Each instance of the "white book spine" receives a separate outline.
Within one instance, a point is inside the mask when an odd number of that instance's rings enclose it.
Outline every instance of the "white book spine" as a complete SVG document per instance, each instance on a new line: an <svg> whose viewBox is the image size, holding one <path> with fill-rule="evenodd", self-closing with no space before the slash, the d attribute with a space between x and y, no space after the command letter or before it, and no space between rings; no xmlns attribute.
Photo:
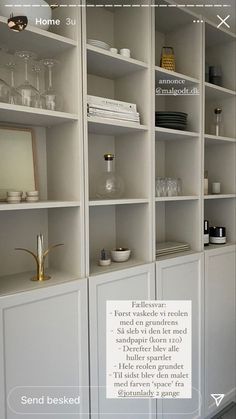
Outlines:
<svg viewBox="0 0 236 419"><path fill-rule="evenodd" d="M139 122L140 120L139 114L128 114L113 112L108 112L96 110L92 110L92 111L88 113L88 115L93 116L93 115L96 116L106 118L113 118L122 120L126 120L135 121Z"/></svg>
<svg viewBox="0 0 236 419"><path fill-rule="evenodd" d="M121 110L125 112L137 112L137 108L136 104L129 103L121 101L114 100L112 99L99 97L88 95L87 98L87 104L90 106L105 109L109 109L114 111Z"/></svg>

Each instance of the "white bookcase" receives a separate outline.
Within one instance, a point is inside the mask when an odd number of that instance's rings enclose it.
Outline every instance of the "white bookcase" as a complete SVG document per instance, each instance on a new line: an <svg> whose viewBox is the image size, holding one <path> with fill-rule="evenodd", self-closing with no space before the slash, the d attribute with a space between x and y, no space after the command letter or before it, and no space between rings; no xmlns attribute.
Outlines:
<svg viewBox="0 0 236 419"><path fill-rule="evenodd" d="M83 2L79 8L69 7L70 1L64 0L66 6L53 10L54 17L62 18L62 25L48 32L30 26L18 38L7 28L6 19L0 16L0 40L13 52L23 48L37 53L39 58L48 57L56 58L61 62L54 74L55 85L64 98L63 111L55 112L0 103L0 124L32 127L35 134L40 196L40 202L33 204L8 204L0 201L0 294L4 303L16 293L24 300L24 291L36 290L46 298L53 293L49 285L57 285L58 292L82 287L81 302L85 301L83 313L87 312L87 281L94 301L96 289L102 282L107 293L99 294L93 307L90 300L91 343L95 342L90 361L94 362L94 352L98 346L104 356L97 320L99 312L103 337L104 333L104 302L112 296L123 298L135 295L139 298L184 298L192 298L197 312L194 378L197 388L202 389L202 376L196 376L202 367L203 343L201 338L204 322L203 309L202 258L211 258L211 249L217 259L228 246L210 246L204 249L203 240L203 220L208 219L211 225L226 226L228 244L235 244L236 238L235 204L236 200L236 78L236 36L203 19L203 23L192 23L198 17L187 8L174 6L166 0L156 2L136 1L137 7L118 7L119 1L105 1L107 7L92 6L92 2ZM87 94L136 103L141 117L141 125L87 116ZM116 169L125 180L125 193L121 199L97 200L95 192L96 179L103 166L103 155L108 152L115 154ZM14 251L15 247L25 247L33 250L36 246L36 236L43 232L46 244L64 243L64 247L55 250L48 259L48 268L52 275L52 280L41 284L29 281L35 268L33 260L26 254ZM190 243L191 251L159 259L155 266L158 277L156 287L165 282L164 273L166 266L171 274L162 295L154 292L154 262L156 262L156 242L181 241ZM155 127L155 111L180 111L188 113L187 131ZM181 177L183 185L183 195L157 198L155 194L155 180L156 176ZM110 250L117 246L128 247L133 251L130 260L124 263L113 263L107 267L98 266L100 251L104 248ZM196 92L192 95L163 96L155 92L161 80L172 80L175 87L178 80L182 81L181 86ZM221 65L223 73L223 88L204 81L205 64ZM165 45L173 45L176 58L176 71L172 72L160 67L161 48ZM89 38L102 40L117 48L130 48L132 58L126 58L87 44ZM217 137L212 129L212 116L216 106L223 108L224 132ZM222 194L213 196L210 185L215 181L221 182ZM209 195L204 196L204 169L209 173ZM66 16L76 20L76 25L66 26ZM137 275L141 284L135 290L132 282ZM173 407L163 404L163 413L170 412ZM23 79L20 70L16 76L16 83ZM145 404L142 409L143 418L147 418ZM87 335L85 341L83 353L87 353ZM148 414L156 410L150 403ZM81 278L78 285L69 282ZM196 418L202 418L200 406ZM93 374L98 374L96 360ZM88 369L86 363L86 381L88 385ZM8 74L0 69L3 79ZM195 270L188 264L194 260ZM108 405L103 399L105 414ZM234 266L226 272L234 272Z"/></svg>
<svg viewBox="0 0 236 419"><path fill-rule="evenodd" d="M186 8L168 7L169 3L164 1L157 7L83 7L54 9L53 14L61 18L62 26L54 28L61 33L48 32L32 27L21 33L25 49L35 51L39 57L57 57L61 64L54 73L55 85L64 98L63 112L55 112L5 104L0 104L0 118L3 125L19 125L32 126L35 132L40 189L40 203L12 205L0 203L0 221L4 239L1 243L1 277L33 270L34 265L28 256L14 251L15 246L35 248L35 237L38 232L43 232L48 243L63 242L65 246L51 254L48 267L79 277L104 272L155 260L155 242L174 240L190 242L191 251L203 251L202 228L204 218L208 218L211 224L226 225L229 242L235 242L235 218L234 209L236 196L235 177L235 64L235 36L205 20L199 24L192 24L196 16ZM87 117L87 94L96 95L136 103L141 116L141 125L125 122L116 122L94 117ZM122 199L107 201L95 199L95 184L97 175L102 169L104 152L113 152L116 157L116 169L124 178L126 189ZM188 113L188 126L186 131L155 127L154 110L180 110ZM101 248L110 249L117 246L129 246L132 250L132 257L126 265L112 264L108 269L96 266ZM181 177L183 185L183 195L175 197L155 198L155 176ZM164 96L155 93L162 80L182 81L181 86L198 93L193 95ZM223 88L204 81L205 62L223 66ZM176 72L171 72L160 67L161 48L167 44L174 47L176 59ZM125 47L131 49L131 59L86 44L89 38L100 39L119 49ZM0 36L11 52L22 47L18 39L8 30L4 18L0 18ZM213 111L216 106L223 107L224 131L222 136L215 136L211 124ZM208 196L203 195L204 169L209 171L209 186L214 181L221 181L221 195L211 195L211 185ZM66 26L66 16L77 20L75 26ZM23 77L19 70L16 74L16 84Z"/></svg>
<svg viewBox="0 0 236 419"><path fill-rule="evenodd" d="M205 48L205 62L209 65L220 65L222 69L222 87L205 82L204 87L204 100L203 105L205 122L204 153L204 169L208 171L209 185L216 180L221 183L221 195L212 195L211 186L209 186L209 195L204 196L204 206L205 208L204 217L209 220L211 225L222 225L226 227L227 235L229 243L235 243L236 220L235 216L236 190L236 127L235 123L236 101L236 83L235 68L236 52L235 48L236 44L236 36L224 30L219 30L213 23L207 22L205 24L204 42ZM212 127L214 111L216 107L222 108L223 132L220 136L216 136Z"/></svg>
<svg viewBox="0 0 236 419"><path fill-rule="evenodd" d="M84 277L85 273L83 248L84 238L84 196L83 173L83 138L81 93L82 89L81 48L81 14L79 9L72 12L67 10L66 16L73 15L77 22L76 29L62 24L59 34L29 27L18 37L6 27L6 18L0 18L0 32L1 44L6 45L11 55L17 50L28 50L36 53L38 58L56 58L60 63L53 75L55 86L64 98L63 110L59 112L26 107L18 105L0 104L0 118L2 126L25 126L32 127L36 145L36 161L38 176L40 196L40 201L32 204L25 203L15 204L0 203L0 226L1 230L0 253L0 293L5 295L13 290L15 285L16 291L22 291L34 288L39 285L22 279L22 272L28 280L36 266L32 258L21 252L16 252L14 247L24 247L32 250L36 249L36 234L44 233L45 245L64 243L64 247L53 252L48 259L48 268L51 272L53 277L53 284L68 280ZM15 73L16 85L22 82L23 70L19 64ZM65 22L65 13L60 9L55 9L53 14L62 16ZM2 63L12 58L3 54L1 58ZM7 81L7 73L1 68L1 74Z"/></svg>
<svg viewBox="0 0 236 419"><path fill-rule="evenodd" d="M151 13L150 8L118 8L112 7L87 7L83 11L84 87L84 118L87 122L84 130L85 144L85 212L89 214L86 225L87 242L86 267L86 275L92 275L152 261L152 236L151 232L152 210L152 128L153 111L151 104L151 33L149 29L151 25ZM103 120L102 118L87 116L87 94L125 101L136 104L141 117L141 125ZM116 171L122 175L125 183L125 192L122 199L110 200L97 200L95 194L95 187L97 176L103 169L103 155L109 151L115 154ZM128 247L132 249L132 258L125 264L112 263L109 268L100 268L97 264L102 247L109 250L116 247ZM99 39L116 48L130 48L132 58L125 58L120 55L111 53L87 44L87 39Z"/></svg>

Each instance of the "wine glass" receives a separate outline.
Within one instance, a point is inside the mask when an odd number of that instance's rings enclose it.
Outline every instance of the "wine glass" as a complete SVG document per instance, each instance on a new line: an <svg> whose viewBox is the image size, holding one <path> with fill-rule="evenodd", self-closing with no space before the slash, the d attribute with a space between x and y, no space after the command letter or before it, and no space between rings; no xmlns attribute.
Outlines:
<svg viewBox="0 0 236 419"><path fill-rule="evenodd" d="M44 93L42 94L42 98L46 109L54 111L56 110L58 111L62 109L62 97L54 90L52 80L52 71L55 65L59 62L53 59L43 59L45 60L41 60L42 64L48 68L48 87Z"/></svg>
<svg viewBox="0 0 236 419"><path fill-rule="evenodd" d="M37 108L41 108L41 109L45 107L43 98L42 98L40 86L40 74L42 70L41 64L36 62L36 63L33 64L32 69L33 72L36 73L36 88L38 93L35 99L35 107Z"/></svg>
<svg viewBox="0 0 236 419"><path fill-rule="evenodd" d="M36 55L28 51L17 51L15 54L17 57L24 61L25 75L25 80L17 89L18 91L21 95L21 104L25 106L32 107L34 107L38 93L37 89L29 83L28 76L28 64L30 59L35 59Z"/></svg>
<svg viewBox="0 0 236 419"><path fill-rule="evenodd" d="M10 86L1 78L0 79L0 102L9 103L10 92L11 90ZM0 67L1 68L4 66L2 65Z"/></svg>
<svg viewBox="0 0 236 419"><path fill-rule="evenodd" d="M9 103L10 91L10 87L6 81L0 77L0 102ZM0 45L0 49L1 57L2 59L6 55L8 50L7 47ZM2 64L1 63L0 68L4 68L4 64Z"/></svg>
<svg viewBox="0 0 236 419"><path fill-rule="evenodd" d="M11 77L11 81L9 99L9 103L14 105L21 104L21 96L20 94L15 87L14 71L16 66L16 65L15 61L9 61L6 65L6 66L10 71Z"/></svg>

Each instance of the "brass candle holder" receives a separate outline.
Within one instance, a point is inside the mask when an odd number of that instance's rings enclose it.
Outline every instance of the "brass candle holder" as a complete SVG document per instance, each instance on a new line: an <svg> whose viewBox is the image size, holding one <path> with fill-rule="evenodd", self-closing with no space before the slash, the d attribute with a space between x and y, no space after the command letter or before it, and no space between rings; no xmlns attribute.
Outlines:
<svg viewBox="0 0 236 419"><path fill-rule="evenodd" d="M46 250L44 252L43 239L43 235L41 235L43 234L37 235L37 254L36 254L29 250L24 248L15 248L15 250L25 251L33 256L36 262L37 268L37 275L30 279L33 281L42 281L49 280L51 277L49 275L45 275L45 260L50 251L55 248L61 246L63 246L63 244L58 244L51 246Z"/></svg>

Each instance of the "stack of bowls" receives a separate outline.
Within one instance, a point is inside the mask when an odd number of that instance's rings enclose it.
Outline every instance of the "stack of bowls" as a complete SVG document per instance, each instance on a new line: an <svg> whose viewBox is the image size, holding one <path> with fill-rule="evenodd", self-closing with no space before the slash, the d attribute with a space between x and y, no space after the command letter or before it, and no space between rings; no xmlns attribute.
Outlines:
<svg viewBox="0 0 236 419"><path fill-rule="evenodd" d="M39 201L39 192L37 191L28 191L30 192L26 192L26 202L31 202L31 203Z"/></svg>
<svg viewBox="0 0 236 419"><path fill-rule="evenodd" d="M22 198L22 194L24 194L20 191L8 191L7 194L7 203L11 204L20 203Z"/></svg>

